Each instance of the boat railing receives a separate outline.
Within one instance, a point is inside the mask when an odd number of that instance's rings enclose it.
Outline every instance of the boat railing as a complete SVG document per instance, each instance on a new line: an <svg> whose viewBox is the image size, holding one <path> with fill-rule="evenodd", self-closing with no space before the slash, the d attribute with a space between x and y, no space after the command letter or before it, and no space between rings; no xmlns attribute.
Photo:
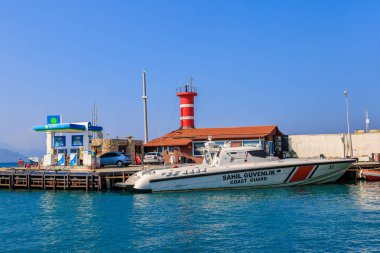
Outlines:
<svg viewBox="0 0 380 253"><path fill-rule="evenodd" d="M196 87L194 87L191 85L186 85L182 87L178 87L177 89L177 93L184 92L194 92L195 94L196 90Z"/></svg>

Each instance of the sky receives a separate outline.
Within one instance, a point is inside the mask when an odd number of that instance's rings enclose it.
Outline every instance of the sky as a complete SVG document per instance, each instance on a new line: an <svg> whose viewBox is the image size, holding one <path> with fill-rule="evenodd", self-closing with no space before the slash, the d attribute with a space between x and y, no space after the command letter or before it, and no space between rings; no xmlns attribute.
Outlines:
<svg viewBox="0 0 380 253"><path fill-rule="evenodd" d="M0 0L0 142L21 149L45 149L45 134L33 132L32 126L46 124L46 115L61 114L65 122L90 121L93 102L97 103L99 124L110 137L124 137L130 135L143 140L142 70L147 72L148 118L150 139L179 128L179 100L176 96L176 88L187 83L192 75L198 93L195 102L195 127L212 127L276 125L286 134L342 133L347 131L344 90L348 91L351 130L365 129L365 109L369 111L370 129L380 129L379 95L380 91L380 1L359 1L341 0L311 1L233 0L193 1L179 0L175 1L155 0L117 1L77 0L55 1Z"/></svg>

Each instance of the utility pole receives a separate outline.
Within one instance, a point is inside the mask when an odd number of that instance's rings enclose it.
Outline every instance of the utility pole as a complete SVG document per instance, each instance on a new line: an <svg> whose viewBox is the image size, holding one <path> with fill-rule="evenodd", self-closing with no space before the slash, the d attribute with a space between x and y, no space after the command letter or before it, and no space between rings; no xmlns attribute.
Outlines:
<svg viewBox="0 0 380 253"><path fill-rule="evenodd" d="M369 124L370 120L369 119L368 112L366 109L365 114L365 120L366 126L365 130L366 128L365 132L367 133L369 130Z"/></svg>
<svg viewBox="0 0 380 253"><path fill-rule="evenodd" d="M143 93L142 100L143 98L144 116L144 144L148 142L148 128L147 111L147 103L146 86L146 73L144 70L142 75L143 79Z"/></svg>
<svg viewBox="0 0 380 253"><path fill-rule="evenodd" d="M348 92L346 91L344 91L344 95L346 99L346 111L347 127L347 145L350 152L350 157L353 157L353 153L352 140L350 132L349 115L348 97Z"/></svg>

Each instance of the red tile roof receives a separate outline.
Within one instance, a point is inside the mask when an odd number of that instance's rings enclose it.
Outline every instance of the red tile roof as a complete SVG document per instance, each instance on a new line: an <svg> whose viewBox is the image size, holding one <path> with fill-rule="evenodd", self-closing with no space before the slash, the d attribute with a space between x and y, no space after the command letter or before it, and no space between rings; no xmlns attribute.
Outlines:
<svg viewBox="0 0 380 253"><path fill-rule="evenodd" d="M258 138L262 138L273 135L283 135L279 130L277 126L253 126L249 127L237 127L215 128L205 128L183 129L179 129L153 140L143 145L147 147L162 146L185 146L189 144L194 140L207 140L208 136L212 136L213 140L224 140L241 139Z"/></svg>
<svg viewBox="0 0 380 253"><path fill-rule="evenodd" d="M191 143L193 141L190 139L185 138L183 139L178 139L168 138L164 138L165 136L158 138L151 141L143 145L147 147L152 146L152 147L157 146L185 146Z"/></svg>

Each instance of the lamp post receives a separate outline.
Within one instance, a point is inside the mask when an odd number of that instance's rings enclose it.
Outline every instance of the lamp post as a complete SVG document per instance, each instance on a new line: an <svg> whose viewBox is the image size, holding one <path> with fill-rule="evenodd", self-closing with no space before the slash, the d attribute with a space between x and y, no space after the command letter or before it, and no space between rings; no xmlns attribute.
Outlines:
<svg viewBox="0 0 380 253"><path fill-rule="evenodd" d="M144 116L144 143L145 145L148 141L148 130L147 107L147 98L148 98L146 94L146 73L147 72L143 71L143 93L142 100L143 98Z"/></svg>
<svg viewBox="0 0 380 253"><path fill-rule="evenodd" d="M354 156L353 155L352 143L350 131L349 117L349 113L348 98L348 92L346 91L344 91L344 95L346 99L346 112L347 128L347 145L350 151L350 157Z"/></svg>

